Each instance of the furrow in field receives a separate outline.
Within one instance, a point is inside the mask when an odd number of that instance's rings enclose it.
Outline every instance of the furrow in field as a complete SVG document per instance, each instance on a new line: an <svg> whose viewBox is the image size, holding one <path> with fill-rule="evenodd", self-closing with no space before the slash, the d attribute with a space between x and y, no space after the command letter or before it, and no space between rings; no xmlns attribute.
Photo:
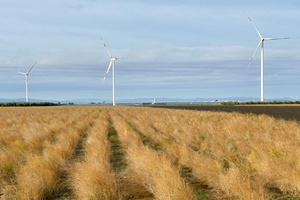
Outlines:
<svg viewBox="0 0 300 200"><path fill-rule="evenodd" d="M56 141L51 145L44 149L43 154L39 155L29 154L24 165L20 169L17 175L17 197L24 199L41 199L48 198L53 199L64 196L68 191L65 181L65 172L68 161L72 156L75 148L87 129L90 125L92 118L85 114L78 115L74 115L74 121L59 134Z"/></svg>
<svg viewBox="0 0 300 200"><path fill-rule="evenodd" d="M150 192L153 194L156 199L195 199L193 192L180 176L179 169L173 165L171 160L144 145L138 133L135 132L125 120L125 119L120 116L116 114L112 116L113 122L116 129L119 134L120 140L123 145L126 149L126 157L128 162L129 168L129 172L132 177L131 180L135 180L143 186Z"/></svg>
<svg viewBox="0 0 300 200"><path fill-rule="evenodd" d="M127 123L133 128L133 130L139 134L143 144L155 150L163 151L172 161L174 163L180 168L181 168L180 173L185 180L193 189L198 196L203 197L209 197L208 193L214 193L213 189L208 183L203 180L203 176L201 176L201 180L195 176L191 167L184 166L189 163L185 162L183 163L177 150L174 152L172 151L173 145L178 145L178 143L170 144L175 141L170 138L165 138L161 137L163 133L157 134L157 130L153 128L153 126L150 122L148 115L141 116L143 115L136 115L136 113L131 116L127 112L126 115L122 115L126 118ZM145 116L148 120L142 120ZM210 196L212 199L212 194ZM200 174L203 175L204 173Z"/></svg>
<svg viewBox="0 0 300 200"><path fill-rule="evenodd" d="M207 180L212 180L212 175L207 174L206 165L208 169L209 168L215 168L217 173L220 167L218 161L213 159L207 158L199 155L194 152L187 146L183 140L175 140L174 137L168 137L167 129L170 125L174 126L174 122L170 121L170 118L164 118L160 120L160 123L166 124L164 128L161 124L155 126L160 127L160 133L157 133L157 131L154 127L153 121L156 121L154 114L146 112L148 111L144 109L144 112L127 112L123 115L126 119L137 131L142 133L145 137L150 138L156 144L160 144L160 148L164 150L163 153L180 169L181 175L191 186L195 192L208 196L208 193L214 193L212 185L214 184ZM191 163L188 159L184 159L184 157L198 161ZM213 179L217 179L217 174L215 174ZM197 166L194 165L199 162ZM204 163L201 166L200 163ZM172 118L174 119L174 115Z"/></svg>
<svg viewBox="0 0 300 200"><path fill-rule="evenodd" d="M92 127L84 145L86 153L84 158L79 162L74 163L69 169L70 171L70 184L72 188L74 194L74 198L79 199L119 199L119 193L116 176L110 163L111 151L109 142L107 137L107 133L109 128L108 115L102 112L100 116L96 121L93 127Z"/></svg>
<svg viewBox="0 0 300 200"><path fill-rule="evenodd" d="M133 130L134 131L140 136L140 138L144 145L152 149L157 151L161 151L163 150L162 146L155 138L148 135L145 135L141 130L139 126L138 128L137 122L142 120L140 119L134 118L137 116L135 115L131 117L135 117L133 118L127 116L131 114L132 113L128 113L127 111L126 115L119 115L123 117L126 122ZM149 128L146 126L145 126L145 128ZM142 129L143 131L144 129L144 128ZM131 120L133 121L128 121ZM123 112L121 113L123 114Z"/></svg>
<svg viewBox="0 0 300 200"><path fill-rule="evenodd" d="M128 173L128 163L126 157L126 147L122 141L121 142L119 125L120 121L116 121L115 116L120 116L114 112L109 112L110 117L109 118L109 124L108 137L110 144L111 150L111 154L110 161L111 159L111 164L117 176L118 185L120 192L120 199L146 199L152 196L143 186L136 182L134 177L130 176L132 175Z"/></svg>
<svg viewBox="0 0 300 200"><path fill-rule="evenodd" d="M86 152L85 144L95 124L98 117L98 112L87 112L79 118L74 121L73 126L77 127L77 131L79 136L77 139L76 143L73 147L72 150L72 155L67 157L63 166L60 167L59 172L59 177L58 184L59 186L52 195L51 198L55 199L68 198L74 198L75 194L70 183L70 174L72 171L72 166L81 161L85 158Z"/></svg>
<svg viewBox="0 0 300 200"><path fill-rule="evenodd" d="M114 171L119 172L123 171L127 166L124 155L124 150L120 142L118 134L114 127L114 126L110 117L109 116L108 122L109 120L109 125L107 133L107 137L109 141L111 150L110 161Z"/></svg>
<svg viewBox="0 0 300 200"><path fill-rule="evenodd" d="M51 198L56 199L66 198L70 198L74 196L72 189L69 183L70 183L69 179L70 173L72 166L73 165L83 160L85 156L86 152L85 148L84 147L88 136L93 125L90 127L91 126L85 128L87 129L81 131L83 132L82 133L78 139L77 143L74 148L73 151L72 155L68 158L66 159L65 164L64 166L59 169L59 181L58 179L59 184L59 188L52 194Z"/></svg>

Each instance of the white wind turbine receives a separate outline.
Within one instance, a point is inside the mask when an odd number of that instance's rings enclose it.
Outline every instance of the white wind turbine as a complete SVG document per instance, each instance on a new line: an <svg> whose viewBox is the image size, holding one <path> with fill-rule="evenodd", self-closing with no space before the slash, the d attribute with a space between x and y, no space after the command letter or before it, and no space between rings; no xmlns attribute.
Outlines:
<svg viewBox="0 0 300 200"><path fill-rule="evenodd" d="M26 102L28 102L28 76L30 72L36 64L37 62L28 70L28 71L24 73L25 72L17 72L24 75L25 76L26 86Z"/></svg>
<svg viewBox="0 0 300 200"><path fill-rule="evenodd" d="M274 40L291 39L289 38L266 38L262 37L262 36L252 21L250 17L248 17L248 18L256 31L260 38L260 41L256 49L255 50L253 55L251 59L250 60L248 67L248 69L258 49L261 48L261 101L264 101L264 41L270 40Z"/></svg>
<svg viewBox="0 0 300 200"><path fill-rule="evenodd" d="M108 74L111 67L112 67L112 96L113 106L115 106L115 61L119 59L116 57L112 57L107 47L102 38L101 39L106 50L110 58L110 62L107 70L103 79L104 80L105 80Z"/></svg>

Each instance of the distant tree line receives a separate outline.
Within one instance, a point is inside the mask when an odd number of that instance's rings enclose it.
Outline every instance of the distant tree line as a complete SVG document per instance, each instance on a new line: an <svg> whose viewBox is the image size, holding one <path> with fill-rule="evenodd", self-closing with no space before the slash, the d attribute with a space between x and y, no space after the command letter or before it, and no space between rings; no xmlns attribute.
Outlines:
<svg viewBox="0 0 300 200"><path fill-rule="evenodd" d="M63 105L59 103L45 102L0 102L0 107L24 107L29 106L27 107L32 106L56 106Z"/></svg>
<svg viewBox="0 0 300 200"><path fill-rule="evenodd" d="M264 105L273 104L300 104L300 101L266 101L264 102L256 101L240 102L233 101L229 102L223 102L220 104L225 105L253 105L260 104Z"/></svg>

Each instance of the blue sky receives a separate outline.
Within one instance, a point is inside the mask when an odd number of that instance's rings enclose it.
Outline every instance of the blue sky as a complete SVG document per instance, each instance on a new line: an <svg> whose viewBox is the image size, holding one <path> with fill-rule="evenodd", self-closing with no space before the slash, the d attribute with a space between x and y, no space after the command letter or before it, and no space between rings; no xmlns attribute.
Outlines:
<svg viewBox="0 0 300 200"><path fill-rule="evenodd" d="M36 65L29 75L29 98L62 100L75 99L111 99L111 72L103 83L103 77L109 63L109 58L102 44L100 37L104 39L113 56L125 58L116 62L116 99L147 98L165 97L170 98L204 98L208 97L219 98L237 96L260 97L260 55L256 55L249 69L247 67L250 59L259 41L259 37L252 26L247 17L250 17L264 37L296 37L289 40L267 41L265 45L265 98L300 98L300 38L300 11L300 2L295 0L280 1L268 0L254 0L250 1L236 0L223 1L219 0L174 0L170 1L146 0L142 1L134 0L57 0L49 1L27 0L0 0L0 98L25 98L25 79L18 71L26 71L37 61Z"/></svg>

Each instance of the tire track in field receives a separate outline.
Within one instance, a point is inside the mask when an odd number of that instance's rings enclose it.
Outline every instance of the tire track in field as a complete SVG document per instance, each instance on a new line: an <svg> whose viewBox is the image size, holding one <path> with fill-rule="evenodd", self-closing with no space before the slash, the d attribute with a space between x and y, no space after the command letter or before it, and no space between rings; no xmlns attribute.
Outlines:
<svg viewBox="0 0 300 200"><path fill-rule="evenodd" d="M170 156L173 163L179 170L181 176L201 199L202 197L204 198L208 197L211 192L213 188L206 183L195 176L191 167L188 166L183 163L178 163L179 155L171 151L169 147L173 146L175 144L180 146L181 144L174 137L170 137L169 135L155 127L155 125L151 123L151 120L144 120L145 123L141 124L139 122L140 119L146 116L151 116L146 114L144 116L139 115L139 118L135 115L128 117L130 115L126 112L126 116L123 116L130 127L137 133L138 133L144 145L156 151L161 151L165 154ZM167 145L163 145L167 140ZM158 138L157 135L161 135Z"/></svg>
<svg viewBox="0 0 300 200"><path fill-rule="evenodd" d="M147 114L143 114L137 113L133 114L129 112L121 112L123 113L118 113L121 118L126 122L127 126L131 128L139 137L140 141L142 142L144 146L162 155L166 155L166 157L172 164L175 170L177 167L179 173L181 177L189 186L191 188L196 192L200 192L206 195L206 190L210 189L208 185L206 185L194 176L191 168L183 166L178 163L178 155L174 155L177 153L172 152L168 149L170 142L174 144L174 143L178 144L175 138L167 136L164 132L162 132L156 128L155 128ZM167 141L167 145L162 145Z"/></svg>
<svg viewBox="0 0 300 200"><path fill-rule="evenodd" d="M111 159L111 163L118 178L118 183L120 191L120 199L139 199L148 200L153 199L153 194L148 191L140 182L136 180L136 177L132 176L126 158L126 154L127 152L120 140L119 136L114 123L117 123L113 120L117 120L111 115L116 115L122 119L120 120L125 120L119 113L115 113L110 113L109 121L109 125L108 138L111 145L111 153L112 151Z"/></svg>
<svg viewBox="0 0 300 200"><path fill-rule="evenodd" d="M193 193L191 189L180 176L179 170L163 149L158 151L158 149L154 146L161 145L158 141L157 143L155 137L151 137L148 130L148 126L144 127L144 123L138 120L142 120L135 118L133 113L121 111L122 112L118 112L118 116L114 117L114 120L118 122L117 127L117 131L122 131L121 138L122 142L126 147L127 157L131 171L137 177L137 181L153 194L147 198L170 199L194 199ZM148 134L146 135L143 131L144 131Z"/></svg>
<svg viewBox="0 0 300 200"><path fill-rule="evenodd" d="M196 193L202 193L204 197L208 191L212 189L211 187L210 187L202 181L197 178L194 176L191 168L186 166L180 166L179 164L175 163L180 170L180 174L183 179L190 185ZM144 145L156 151L164 151L165 148L161 144L161 143L154 140L144 134L137 128L134 125L127 121L127 123L131 126L134 131L138 133ZM152 129L155 131L157 131L157 129Z"/></svg>
<svg viewBox="0 0 300 200"><path fill-rule="evenodd" d="M123 112L122 114L124 115L119 115L124 118L126 122L130 125L132 129L138 133L141 137L142 140L145 145L150 144L150 148L156 149L159 150L163 150L162 146L160 143L163 139L168 141L171 142L175 142L176 144L176 139L172 135L168 135L158 129L150 118L149 119L150 114L149 114L138 112L134 113L126 113L126 115L125 116ZM151 138L155 137L154 138L158 137L162 139L158 142ZM149 133L147 132L151 132L150 137L145 134L144 132ZM146 129L148 131L141 131L141 129L145 130Z"/></svg>
<svg viewBox="0 0 300 200"><path fill-rule="evenodd" d="M82 161L84 157L86 152L85 147L84 147L88 136L91 128L94 126L92 124L92 126L87 128L84 132L84 133L78 142L74 150L74 152L72 156L69 161L70 162L78 162Z"/></svg>
<svg viewBox="0 0 300 200"><path fill-rule="evenodd" d="M141 131L133 124L127 121L126 121L131 128L137 133L138 133L139 136L144 145L156 151L163 151L163 146L158 142L147 136Z"/></svg>
<svg viewBox="0 0 300 200"><path fill-rule="evenodd" d="M110 161L113 168L116 173L123 171L127 166L127 164L125 160L124 151L124 150L119 140L118 134L114 127L112 123L112 119L110 117L109 119L109 127L107 135L108 139L110 143L111 151L111 156Z"/></svg>
<svg viewBox="0 0 300 200"><path fill-rule="evenodd" d="M70 192L67 182L67 169L69 161L74 153L74 150L80 140L84 135L88 128L88 126L84 121L79 123L72 123L65 129L60 131L61 133L57 139L52 145L48 145L44 150L42 155L29 155L26 164L20 168L17 178L17 188L16 195L23 199L29 198L38 199L57 199L68 196ZM81 119L82 116L78 118Z"/></svg>
<svg viewBox="0 0 300 200"><path fill-rule="evenodd" d="M163 151L163 148L160 142L156 141L142 132L139 128L140 127L138 123L135 122L141 120L138 116L137 113L126 113L126 117L124 114L118 113L120 117L122 117L125 121L140 137L140 138L144 145L154 150L159 151ZM144 126L145 126L149 129L153 129L155 133L159 134L160 135L164 135L160 131L151 125L147 123L145 123ZM148 125L149 127L149 128L147 127ZM130 118L129 116L130 114Z"/></svg>
<svg viewBox="0 0 300 200"><path fill-rule="evenodd" d="M180 169L180 174L183 179L192 187L195 192L199 194L199 196L207 196L207 194L212 188L204 182L200 180L194 175L192 170L191 168L187 166L183 166L177 163L174 164ZM161 143L154 140L144 134L137 128L129 122L127 122L133 129L135 131L138 133L144 145L156 151L164 151L165 148L166 150L165 154L166 153L172 153L167 150L169 148L164 147ZM158 129L153 129L154 132Z"/></svg>
<svg viewBox="0 0 300 200"><path fill-rule="evenodd" d="M74 162L70 167L69 172L70 172L69 177L70 186L73 191L72 197L76 199L119 199L119 194L117 182L117 178L110 161L111 150L109 141L107 137L109 127L108 116L106 112L100 114L95 123L90 129L87 139L84 143L84 147L86 152L83 158L81 158L78 162Z"/></svg>
<svg viewBox="0 0 300 200"><path fill-rule="evenodd" d="M85 144L88 137L91 129L94 126L95 122L94 120L89 127L88 125L84 130L83 128L82 132L83 132L75 147L72 155L67 161L66 166L63 166L63 167L60 172L59 179L59 187L52 197L54 199L70 198L74 197L74 195L72 189L69 184L69 177L71 166L78 162L80 162L84 159L86 151L85 148Z"/></svg>
<svg viewBox="0 0 300 200"><path fill-rule="evenodd" d="M191 168L187 166L181 166L177 163L175 163L180 170L180 174L183 179L192 187L193 187L193 190L197 191L201 191L213 189L210 187L202 181L195 177ZM162 147L164 146L159 142L149 137L144 134L133 124L127 121L126 121L134 131L138 133L144 145L156 151L162 151L167 154L169 153L168 150L164 151L164 149L168 149L166 147ZM159 131L160 134L164 134L152 126L149 128L153 128L153 131Z"/></svg>

